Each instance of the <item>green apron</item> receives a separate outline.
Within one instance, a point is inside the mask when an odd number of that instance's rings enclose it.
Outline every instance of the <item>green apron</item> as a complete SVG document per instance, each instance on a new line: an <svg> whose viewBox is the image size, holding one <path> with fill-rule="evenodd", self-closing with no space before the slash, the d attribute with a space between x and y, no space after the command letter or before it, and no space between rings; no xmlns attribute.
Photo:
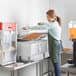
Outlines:
<svg viewBox="0 0 76 76"><path fill-rule="evenodd" d="M53 63L59 62L59 58L60 56L59 57L60 53L59 45L60 47L59 42L61 40L57 40L53 38L49 33L48 35L48 44L49 50L49 54Z"/></svg>

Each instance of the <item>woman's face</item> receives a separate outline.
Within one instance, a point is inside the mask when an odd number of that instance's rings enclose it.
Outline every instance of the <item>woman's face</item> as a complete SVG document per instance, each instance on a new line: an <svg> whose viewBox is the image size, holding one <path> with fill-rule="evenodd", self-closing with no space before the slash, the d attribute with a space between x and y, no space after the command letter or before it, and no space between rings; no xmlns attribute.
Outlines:
<svg viewBox="0 0 76 76"><path fill-rule="evenodd" d="M56 20L56 15L54 14L51 16L47 15L47 20L50 22L52 22Z"/></svg>

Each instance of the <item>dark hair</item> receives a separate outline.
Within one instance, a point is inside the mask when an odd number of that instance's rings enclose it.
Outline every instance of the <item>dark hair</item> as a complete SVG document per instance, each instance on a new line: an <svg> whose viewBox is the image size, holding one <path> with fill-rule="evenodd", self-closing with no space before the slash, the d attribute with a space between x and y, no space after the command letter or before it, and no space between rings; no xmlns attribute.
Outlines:
<svg viewBox="0 0 76 76"><path fill-rule="evenodd" d="M55 16L55 10L53 9L49 10L45 13L48 15L52 18ZM59 24L60 26L61 24L61 20L59 16L56 16L56 19Z"/></svg>
<svg viewBox="0 0 76 76"><path fill-rule="evenodd" d="M57 17L56 15L57 21L59 24L60 26L61 24L61 19L58 15Z"/></svg>

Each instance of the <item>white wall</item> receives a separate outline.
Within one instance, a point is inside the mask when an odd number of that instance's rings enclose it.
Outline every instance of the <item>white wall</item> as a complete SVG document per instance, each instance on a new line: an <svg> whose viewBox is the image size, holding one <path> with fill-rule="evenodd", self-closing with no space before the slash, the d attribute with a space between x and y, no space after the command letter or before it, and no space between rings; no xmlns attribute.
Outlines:
<svg viewBox="0 0 76 76"><path fill-rule="evenodd" d="M30 15L29 20L30 18L29 23L30 25L34 25L38 23L37 22L41 21L45 21L46 20L46 16L45 12L49 9L49 0L44 0L46 1L42 0L31 0L30 7Z"/></svg>
<svg viewBox="0 0 76 76"><path fill-rule="evenodd" d="M27 0L0 0L0 21L5 22L15 22L19 25L17 26L24 25L28 23L28 12L29 2L31 1ZM19 28L20 27L18 27L18 28Z"/></svg>
<svg viewBox="0 0 76 76"><path fill-rule="evenodd" d="M17 23L19 27L18 28L22 27L23 26L30 25L28 24L32 25L37 23L37 21L45 20L46 19L45 16L45 11L48 10L49 6L49 0L44 0L46 1L42 0L0 0L0 21L5 22L10 22L8 21L15 22Z"/></svg>
<svg viewBox="0 0 76 76"><path fill-rule="evenodd" d="M75 6L76 8L76 1L74 0L50 0L50 8L52 8L56 9L57 13L57 14L61 16L63 22L62 31L62 38L64 47L72 47L72 41L70 41L68 35L68 31L67 26L68 28L68 22L71 20L76 20L76 11Z"/></svg>

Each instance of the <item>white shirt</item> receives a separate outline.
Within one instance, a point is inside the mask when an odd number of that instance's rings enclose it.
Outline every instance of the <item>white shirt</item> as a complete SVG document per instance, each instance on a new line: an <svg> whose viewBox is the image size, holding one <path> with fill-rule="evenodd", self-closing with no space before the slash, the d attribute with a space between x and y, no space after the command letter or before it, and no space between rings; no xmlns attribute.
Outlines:
<svg viewBox="0 0 76 76"><path fill-rule="evenodd" d="M48 32L51 36L57 40L61 40L61 27L58 23L57 21L53 22L48 22L43 24L45 25L35 26L34 26L30 29L38 29L36 28L40 29L44 29L48 30Z"/></svg>

